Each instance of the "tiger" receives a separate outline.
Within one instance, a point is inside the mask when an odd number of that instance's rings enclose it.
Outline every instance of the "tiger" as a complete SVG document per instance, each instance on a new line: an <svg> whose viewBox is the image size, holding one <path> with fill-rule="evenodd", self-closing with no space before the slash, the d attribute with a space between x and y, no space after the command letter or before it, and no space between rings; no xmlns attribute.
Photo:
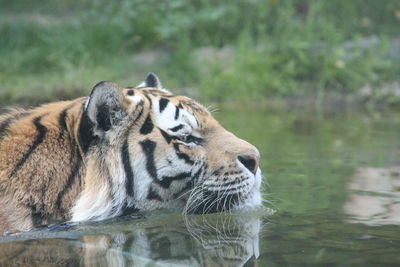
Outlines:
<svg viewBox="0 0 400 267"><path fill-rule="evenodd" d="M206 108L189 97L174 94L164 88L156 74L148 73L143 82L137 86L123 88L112 82L103 81L95 85L89 95L68 101L53 102L29 109L15 109L0 117L0 233L12 231L26 231L45 225L63 222L78 223L88 221L98 221L143 211L162 209L179 209L185 214L202 214L258 207L262 204L261 185L260 154L256 147L223 128Z"/></svg>

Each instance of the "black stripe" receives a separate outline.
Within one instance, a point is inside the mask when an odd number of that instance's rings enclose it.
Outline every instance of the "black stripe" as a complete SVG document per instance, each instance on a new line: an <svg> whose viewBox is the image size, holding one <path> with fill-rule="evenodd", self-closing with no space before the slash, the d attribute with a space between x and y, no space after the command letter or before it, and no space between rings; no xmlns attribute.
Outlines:
<svg viewBox="0 0 400 267"><path fill-rule="evenodd" d="M165 98L161 98L159 101L159 109L160 113L165 109L169 102L169 100Z"/></svg>
<svg viewBox="0 0 400 267"><path fill-rule="evenodd" d="M135 213L139 211L139 209L134 206L128 207L126 203L125 202L125 206L122 208L120 216L124 216L129 215Z"/></svg>
<svg viewBox="0 0 400 267"><path fill-rule="evenodd" d="M67 126L66 119L68 115L68 110L72 108L76 103L71 103L60 113L59 117L58 122L60 129L60 133L58 139L61 139L62 136L65 131L68 131Z"/></svg>
<svg viewBox="0 0 400 267"><path fill-rule="evenodd" d="M172 137L166 133L166 132L161 129L159 129L162 135L168 144L170 144L170 143L172 139Z"/></svg>
<svg viewBox="0 0 400 267"><path fill-rule="evenodd" d="M15 115L6 119L0 123L0 140L8 134L10 125L15 121L22 118L27 116L30 115L30 112L23 112Z"/></svg>
<svg viewBox="0 0 400 267"><path fill-rule="evenodd" d="M81 148L84 153L87 153L88 150L95 138L93 134L93 124L88 116L86 111L84 111L82 117L80 121L78 132L78 141Z"/></svg>
<svg viewBox="0 0 400 267"><path fill-rule="evenodd" d="M38 116L32 121L35 126L38 134L33 142L30 146L28 150L18 162L15 166L12 172L11 171L10 177L14 176L19 169L27 160L38 146L43 142L47 132L47 128L40 123L41 120L43 116Z"/></svg>
<svg viewBox="0 0 400 267"><path fill-rule="evenodd" d="M203 165L202 167L200 167L198 171L192 176L192 182L195 183L196 183L200 176L200 174L204 171L202 170L206 170L205 169Z"/></svg>
<svg viewBox="0 0 400 267"><path fill-rule="evenodd" d="M213 187L207 187L207 190L211 192L215 192L223 194L222 193L222 191L225 195L225 193L234 192L244 188L248 186L245 184L241 185L238 185L238 186L234 188L230 188L228 189L224 187L226 185L220 185ZM240 192L241 191L237 192L239 194ZM213 189L215 190L212 190Z"/></svg>
<svg viewBox="0 0 400 267"><path fill-rule="evenodd" d="M164 188L169 188L169 187L173 181L180 180L190 177L191 173L192 172L184 172L174 176L163 176L161 180L157 180L156 182L161 186Z"/></svg>
<svg viewBox="0 0 400 267"><path fill-rule="evenodd" d="M64 109L60 114L58 122L61 130L60 132L66 131L67 129L66 119L67 113L68 108L66 109Z"/></svg>
<svg viewBox="0 0 400 267"><path fill-rule="evenodd" d="M33 203L29 203L28 206L31 210L31 220L33 227L38 227L42 225L43 215L40 211L38 211L36 207Z"/></svg>
<svg viewBox="0 0 400 267"><path fill-rule="evenodd" d="M172 130L170 131L176 132L183 128L185 126L183 124L179 124L179 125L169 129Z"/></svg>
<svg viewBox="0 0 400 267"><path fill-rule="evenodd" d="M197 178L194 179L194 182L197 182L200 178L204 177L204 175L208 173L208 168L209 168L208 164L204 163L202 167L201 166L201 171Z"/></svg>
<svg viewBox="0 0 400 267"><path fill-rule="evenodd" d="M148 193L146 198L149 200L155 200L160 201L162 202L163 200L160 195L156 192L154 190L152 186L150 186Z"/></svg>
<svg viewBox="0 0 400 267"><path fill-rule="evenodd" d="M137 108L135 109L141 108L140 112L139 113L135 119L134 120L132 124L133 125L137 124L136 123L141 117L143 115L144 109L143 104L144 106L143 101L141 101L140 103L139 101ZM135 111L136 113L136 110Z"/></svg>
<svg viewBox="0 0 400 267"><path fill-rule="evenodd" d="M32 212L31 215L32 223L33 227L38 228L36 227L42 226L42 214L39 212Z"/></svg>
<svg viewBox="0 0 400 267"><path fill-rule="evenodd" d="M175 115L174 119L177 120L179 116L180 111L179 107L175 106L176 110L175 111Z"/></svg>
<svg viewBox="0 0 400 267"><path fill-rule="evenodd" d="M180 150L179 145L181 144L177 143L174 143L173 146L176 152L179 153L180 153Z"/></svg>
<svg viewBox="0 0 400 267"><path fill-rule="evenodd" d="M126 180L125 185L126 190L127 194L131 197L134 197L134 192L133 188L134 184L134 176L131 164L129 150L128 142L128 138L126 138L121 150L121 156L124 168Z"/></svg>
<svg viewBox="0 0 400 267"><path fill-rule="evenodd" d="M197 172L193 175L192 174L192 179L191 179L194 185L195 184L196 184L201 177L203 177L206 172L207 172L208 166L206 163L203 163L199 168Z"/></svg>
<svg viewBox="0 0 400 267"><path fill-rule="evenodd" d="M75 180L75 179L79 172L81 164L81 159L76 159L75 163L71 171L63 188L60 193L59 193L56 201L56 205L58 208L59 210L61 207L61 202L66 193L67 193L72 186ZM73 157L74 155L70 156Z"/></svg>
<svg viewBox="0 0 400 267"><path fill-rule="evenodd" d="M156 143L148 139L147 139L144 141L140 142L140 144L144 153L145 153L146 161L146 168L149 174L154 180L158 181L157 177L158 177L156 168L154 160L154 155L156 144Z"/></svg>
<svg viewBox="0 0 400 267"><path fill-rule="evenodd" d="M223 166L219 167L216 171L215 169L211 175L217 175L215 176L221 175L221 171L225 168Z"/></svg>
<svg viewBox="0 0 400 267"><path fill-rule="evenodd" d="M147 91L143 91L144 95L147 99L148 100L150 105L150 109L152 109L152 101L150 97L148 96L148 92Z"/></svg>
<svg viewBox="0 0 400 267"><path fill-rule="evenodd" d="M144 123L140 129L140 133L144 135L151 133L154 127L154 126L151 119L150 115L148 115Z"/></svg>
<svg viewBox="0 0 400 267"><path fill-rule="evenodd" d="M68 110L70 109L78 103L75 102L70 104L60 113L60 115L58 121L60 128L64 130L65 131L67 131L67 127L66 120Z"/></svg>
<svg viewBox="0 0 400 267"><path fill-rule="evenodd" d="M186 163L190 165L193 165L194 163L194 161L190 159L190 157L186 154L182 152L177 152L176 154L180 160L181 159L185 161L185 163Z"/></svg>
<svg viewBox="0 0 400 267"><path fill-rule="evenodd" d="M7 135L8 134L9 126L15 119L16 118L11 117L6 119L1 123L0 124L0 139Z"/></svg>
<svg viewBox="0 0 400 267"><path fill-rule="evenodd" d="M233 178L227 177L223 177L228 179L225 180L224 178L224 181L231 180L228 182L222 183L219 185L217 186L230 186L232 185L239 184L246 180L247 179L243 179L245 178L241 176L239 178L237 177Z"/></svg>
<svg viewBox="0 0 400 267"><path fill-rule="evenodd" d="M67 130L67 126L66 121L67 113L68 109L72 106L71 105L69 106L62 111L59 116L58 122L60 129L63 129L61 130L65 131Z"/></svg>

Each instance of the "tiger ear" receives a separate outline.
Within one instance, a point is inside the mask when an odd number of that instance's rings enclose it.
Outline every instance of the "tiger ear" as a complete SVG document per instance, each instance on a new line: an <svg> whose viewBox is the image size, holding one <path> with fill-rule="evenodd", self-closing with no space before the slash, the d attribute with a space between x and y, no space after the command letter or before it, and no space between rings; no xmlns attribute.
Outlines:
<svg viewBox="0 0 400 267"><path fill-rule="evenodd" d="M152 72L149 72L146 76L144 81L140 84L136 87L138 88L143 87L152 87L158 89L163 89L160 80L156 74Z"/></svg>
<svg viewBox="0 0 400 267"><path fill-rule="evenodd" d="M126 112L122 105L124 97L122 92L115 83L107 82L100 82L94 86L85 107L85 112L88 118L94 126L93 129L93 133L96 135L100 135L105 132L109 130L118 124L126 114Z"/></svg>

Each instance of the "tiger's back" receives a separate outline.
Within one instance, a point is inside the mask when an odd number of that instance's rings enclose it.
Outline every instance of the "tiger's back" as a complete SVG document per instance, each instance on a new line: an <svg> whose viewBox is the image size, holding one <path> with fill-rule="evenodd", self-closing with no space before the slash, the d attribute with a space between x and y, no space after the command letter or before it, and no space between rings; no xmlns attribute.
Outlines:
<svg viewBox="0 0 400 267"><path fill-rule="evenodd" d="M15 110L5 115L0 118L0 207L0 232L10 228L27 229L40 225L68 219L68 213L82 188L81 179L84 170L77 140L73 130L79 122L85 99L81 98L76 100L48 104L35 109L27 110Z"/></svg>

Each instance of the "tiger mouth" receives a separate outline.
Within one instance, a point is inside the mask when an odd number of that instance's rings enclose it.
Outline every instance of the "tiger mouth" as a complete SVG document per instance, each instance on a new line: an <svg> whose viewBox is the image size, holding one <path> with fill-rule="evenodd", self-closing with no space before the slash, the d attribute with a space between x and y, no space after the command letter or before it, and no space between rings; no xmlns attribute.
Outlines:
<svg viewBox="0 0 400 267"><path fill-rule="evenodd" d="M184 214L203 214L223 212L245 208L253 208L262 205L262 199L260 187L261 187L261 173L258 171L256 175L245 180L240 183L226 183L218 186L214 184L205 185L204 181L201 185L195 186L191 191L190 195L187 199L186 205L184 209Z"/></svg>
<svg viewBox="0 0 400 267"><path fill-rule="evenodd" d="M250 203L253 195L257 192L247 190L240 192L231 193L227 194L224 190L218 191L210 191L204 190L201 195L196 198L189 198L186 206L184 210L184 214L205 214L223 212L239 209L243 206L251 206L258 205L258 203Z"/></svg>
<svg viewBox="0 0 400 267"><path fill-rule="evenodd" d="M210 191L204 193L204 197L203 200L198 200L199 202L187 211L188 214L204 214L222 212L231 210L235 206L239 204L241 200L241 193L236 193L227 195L223 195L220 193L208 192Z"/></svg>

